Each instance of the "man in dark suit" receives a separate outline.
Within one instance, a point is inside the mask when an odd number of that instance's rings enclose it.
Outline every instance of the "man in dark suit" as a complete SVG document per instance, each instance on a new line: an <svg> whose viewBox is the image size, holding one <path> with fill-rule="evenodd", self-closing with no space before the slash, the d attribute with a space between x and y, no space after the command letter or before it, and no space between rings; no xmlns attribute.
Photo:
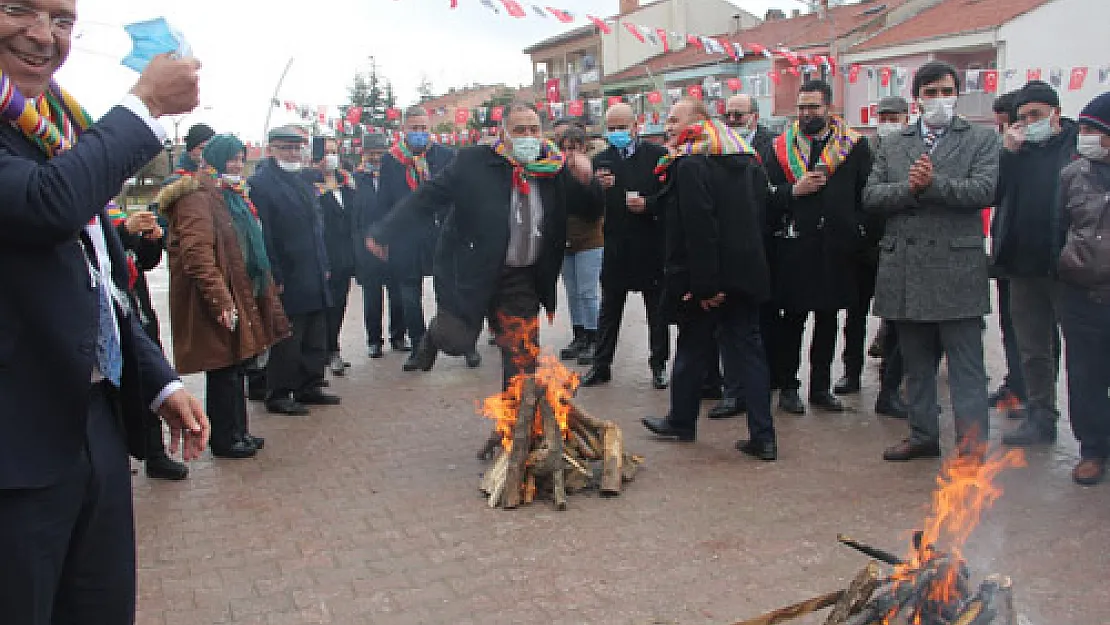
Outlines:
<svg viewBox="0 0 1110 625"><path fill-rule="evenodd" d="M340 397L322 391L327 357L327 310L332 300L327 283L329 272L321 211L312 185L299 175L306 159L303 153L308 138L299 128L285 126L269 131L268 157L249 180L250 196L258 210L264 229L275 283L280 291L283 306L292 326L293 335L271 348L267 369L267 410L276 414L303 415L308 413L307 405L334 405L340 403Z"/></svg>
<svg viewBox="0 0 1110 625"><path fill-rule="evenodd" d="M592 367L582 378L582 386L592 386L610 382L611 367L628 292L641 291L648 323L651 379L655 388L662 389L667 387L665 369L670 347L668 326L659 313L660 296L663 273L664 222L656 200L661 187L653 169L666 151L664 147L638 140L635 114L628 104L618 104L608 109L606 117L608 149L594 156L593 165L598 174L593 187L593 200L604 204L604 248L601 277L602 292L598 328L599 338Z"/></svg>
<svg viewBox="0 0 1110 625"><path fill-rule="evenodd" d="M135 621L136 557L128 453L143 458L147 433L144 410L153 408L171 427L171 450L183 446L184 460L195 458L206 446L209 429L201 404L185 391L161 352L143 330L127 299L128 271L121 244L104 208L125 182L161 151L166 132L156 118L189 111L198 104L197 61L158 56L151 62L127 97L95 124L51 79L70 49L76 7L74 0L54 0L0 13L0 84L8 101L0 131L0 344L0 563L0 621L23 625L77 624L127 625ZM33 100L42 95L55 106L40 115Z"/></svg>
<svg viewBox="0 0 1110 625"><path fill-rule="evenodd" d="M665 418L643 418L643 426L658 435L691 442L695 439L701 387L717 343L736 365L748 408L749 439L737 442L737 450L766 461L776 460L777 450L770 404L769 375L759 329L759 305L770 295L770 279L763 244L764 207L769 186L754 150L739 134L718 122L710 121L704 102L686 98L673 106L667 121L673 156L659 167L669 183L660 200L667 218L666 279L662 303L667 319L676 321L679 329L675 363L672 377L670 411Z"/></svg>
<svg viewBox="0 0 1110 625"><path fill-rule="evenodd" d="M378 203L383 214L391 211L425 182L441 173L456 156L452 149L430 142L430 119L425 109L415 105L405 112L402 137L382 158ZM413 347L418 345L426 329L422 306L422 290L423 276L430 273L430 260L438 237L437 214L428 214L408 223L404 230L390 233L391 239L381 241L390 248L389 263L398 280L403 304L406 329ZM403 365L404 371L414 371L419 368L412 354ZM478 366L480 360L473 349L467 365Z"/></svg>
<svg viewBox="0 0 1110 625"><path fill-rule="evenodd" d="M565 249L566 215L566 185L588 182L591 170L585 155L571 154L564 159L552 143L543 141L539 116L532 105L520 103L507 107L501 138L493 145L467 148L439 175L424 184L372 228L367 247L384 258L388 252L378 241L393 240L397 232L404 232L424 218L441 211L446 215L435 261L435 287L438 310L420 344L414 348L412 360L425 372L433 366L438 350L455 356L472 349L486 318L492 319L502 352L504 387L514 375L535 365L512 338L506 320L518 321L538 332L538 314L541 306L553 315L556 301L556 286Z"/></svg>

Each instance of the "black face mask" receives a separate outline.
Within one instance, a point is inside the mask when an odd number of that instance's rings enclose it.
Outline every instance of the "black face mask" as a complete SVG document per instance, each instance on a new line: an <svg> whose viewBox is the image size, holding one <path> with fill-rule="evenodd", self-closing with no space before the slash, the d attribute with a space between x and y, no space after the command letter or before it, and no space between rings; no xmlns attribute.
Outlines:
<svg viewBox="0 0 1110 625"><path fill-rule="evenodd" d="M811 136L819 134L826 126L826 119L823 117L804 117L799 120L799 126L803 133Z"/></svg>

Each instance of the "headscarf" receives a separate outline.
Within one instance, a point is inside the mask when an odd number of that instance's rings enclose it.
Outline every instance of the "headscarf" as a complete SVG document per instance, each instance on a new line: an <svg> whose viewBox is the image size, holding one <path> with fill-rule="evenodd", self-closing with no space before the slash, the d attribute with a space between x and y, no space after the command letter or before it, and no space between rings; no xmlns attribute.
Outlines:
<svg viewBox="0 0 1110 625"><path fill-rule="evenodd" d="M245 153L245 146L235 136L223 134L215 136L209 140L202 153L204 158L228 208L247 272L252 284L253 294L257 297L264 292L270 275L271 267L265 247L263 232L256 208L249 198L246 187L242 180L233 181L226 178L226 165L236 154Z"/></svg>

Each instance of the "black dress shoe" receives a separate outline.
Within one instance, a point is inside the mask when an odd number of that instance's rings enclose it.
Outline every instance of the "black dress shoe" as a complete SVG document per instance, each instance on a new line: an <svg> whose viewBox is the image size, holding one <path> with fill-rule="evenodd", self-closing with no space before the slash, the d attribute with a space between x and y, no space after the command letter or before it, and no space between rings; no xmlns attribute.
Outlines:
<svg viewBox="0 0 1110 625"><path fill-rule="evenodd" d="M674 438L682 442L691 442L695 440L696 436L695 430L691 429L682 429L674 427L668 418L662 418L646 417L641 419L641 423L650 431L658 436Z"/></svg>
<svg viewBox="0 0 1110 625"><path fill-rule="evenodd" d="M777 444L773 441L756 441L740 440L735 444L735 448L739 451L747 455L769 462L777 460Z"/></svg>
<svg viewBox="0 0 1110 625"><path fill-rule="evenodd" d="M264 448L265 444L265 438L248 434L244 436L243 440L251 444L255 447L260 450Z"/></svg>
<svg viewBox="0 0 1110 625"><path fill-rule="evenodd" d="M482 358L480 354L476 351L471 351L465 355L465 363L468 368L476 368L480 366L482 362Z"/></svg>
<svg viewBox="0 0 1110 625"><path fill-rule="evenodd" d="M1018 446L1022 447L1045 444L1051 444L1056 442L1057 434L1056 421L1037 417L1029 415L1020 423L1016 429L1003 435L1002 440L1003 444L1009 446Z"/></svg>
<svg viewBox="0 0 1110 625"><path fill-rule="evenodd" d="M861 388L861 383L860 376L851 376L845 375L838 380L833 389L834 393L838 395L851 394L856 394L860 392Z"/></svg>
<svg viewBox="0 0 1110 625"><path fill-rule="evenodd" d="M700 397L703 400L720 400L724 398L723 388L719 385L706 385L701 388Z"/></svg>
<svg viewBox="0 0 1110 625"><path fill-rule="evenodd" d="M177 462L168 457L165 453L158 453L148 458L145 463L145 472L148 477L154 479L163 479L167 480L178 481L186 479L188 475L188 468L185 464Z"/></svg>
<svg viewBox="0 0 1110 625"><path fill-rule="evenodd" d="M843 412L845 408L842 402L834 395L826 390L825 392L811 393L809 399L810 404L814 406L830 412Z"/></svg>
<svg viewBox="0 0 1110 625"><path fill-rule="evenodd" d="M905 439L900 443L885 450L883 454L883 459L887 461L896 462L903 462L918 458L939 458L941 455L941 450L939 442L912 443L909 439Z"/></svg>
<svg viewBox="0 0 1110 625"><path fill-rule="evenodd" d="M654 389L661 390L666 389L668 385L668 379L666 375L664 366L651 366L652 377L652 385Z"/></svg>
<svg viewBox="0 0 1110 625"><path fill-rule="evenodd" d="M801 399L797 389L781 389L779 396L779 400L778 404L780 409L788 413L798 415L804 415L806 411L805 405Z"/></svg>
<svg viewBox="0 0 1110 625"><path fill-rule="evenodd" d="M384 354L383 348L381 344L371 344L368 349L368 355L370 358L377 359L382 358Z"/></svg>
<svg viewBox="0 0 1110 625"><path fill-rule="evenodd" d="M247 396L248 400L253 401L264 401L266 398L267 392L265 388L255 388L253 389L248 389Z"/></svg>
<svg viewBox="0 0 1110 625"><path fill-rule="evenodd" d="M898 394L894 392L880 392L876 400L874 410L876 414L894 418L903 419L908 418L908 408Z"/></svg>
<svg viewBox="0 0 1110 625"><path fill-rule="evenodd" d="M403 337L400 338L395 338L390 340L391 349L394 351L399 351L406 352L412 350L407 340Z"/></svg>
<svg viewBox="0 0 1110 625"><path fill-rule="evenodd" d="M746 407L741 400L734 398L725 398L708 412L707 417L710 419L723 419L738 416L746 411Z"/></svg>
<svg viewBox="0 0 1110 625"><path fill-rule="evenodd" d="M242 459L254 457L259 449L247 441L239 440L226 449L213 446L211 450L212 455L219 458Z"/></svg>
<svg viewBox="0 0 1110 625"><path fill-rule="evenodd" d="M271 413L292 416L301 416L308 415L309 411L307 407L289 397L280 398L267 400L265 404L267 411Z"/></svg>
<svg viewBox="0 0 1110 625"><path fill-rule="evenodd" d="M608 366L598 365L594 365L581 379L581 386L586 387L594 386L610 382L611 380L611 371Z"/></svg>
<svg viewBox="0 0 1110 625"><path fill-rule="evenodd" d="M409 355L402 367L404 371L429 371L434 365L438 351L426 334L416 348Z"/></svg>
<svg viewBox="0 0 1110 625"><path fill-rule="evenodd" d="M341 398L335 395L323 392L318 389L295 394L294 399L301 404L306 405L339 405L341 402Z"/></svg>

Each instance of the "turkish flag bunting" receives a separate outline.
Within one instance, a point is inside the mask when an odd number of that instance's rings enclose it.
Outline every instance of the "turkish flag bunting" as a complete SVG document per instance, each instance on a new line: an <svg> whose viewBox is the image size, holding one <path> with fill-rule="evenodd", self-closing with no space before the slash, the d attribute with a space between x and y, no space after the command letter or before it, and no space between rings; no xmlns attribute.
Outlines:
<svg viewBox="0 0 1110 625"><path fill-rule="evenodd" d="M394 121L400 119L401 115L401 111L396 108L390 108L386 110L386 119L389 121Z"/></svg>
<svg viewBox="0 0 1110 625"><path fill-rule="evenodd" d="M664 53L670 52L669 38L666 29L662 28L657 28L655 31L662 44Z"/></svg>
<svg viewBox="0 0 1110 625"><path fill-rule="evenodd" d="M646 43L646 39L637 26L628 22L622 22L622 25L641 43Z"/></svg>
<svg viewBox="0 0 1110 625"><path fill-rule="evenodd" d="M569 117L581 117L584 113L584 102L581 100L573 100L568 103L567 110Z"/></svg>
<svg viewBox="0 0 1110 625"><path fill-rule="evenodd" d="M520 4L514 0L501 0L509 15L516 18L523 18L527 15Z"/></svg>
<svg viewBox="0 0 1110 625"><path fill-rule="evenodd" d="M574 21L574 17L570 14L561 10L549 6L544 7L561 22L564 23L571 23Z"/></svg>
<svg viewBox="0 0 1110 625"><path fill-rule="evenodd" d="M648 102L652 104L661 104L663 100L662 92L658 91L652 91L647 93L646 97Z"/></svg>
<svg viewBox="0 0 1110 625"><path fill-rule="evenodd" d="M607 35L612 34L612 29L601 19L591 15L587 15L587 18L599 29L601 33Z"/></svg>
<svg viewBox="0 0 1110 625"><path fill-rule="evenodd" d="M796 77L800 77L801 73L799 68L796 66L792 66L786 69L792 76Z"/></svg>
<svg viewBox="0 0 1110 625"><path fill-rule="evenodd" d="M998 82L999 76L997 70L984 70L982 76L983 89L985 93L996 93L998 88Z"/></svg>
<svg viewBox="0 0 1110 625"><path fill-rule="evenodd" d="M740 58L738 54L735 49L730 42L722 38L717 40L724 49L726 53L730 55L734 59L738 60Z"/></svg>
<svg viewBox="0 0 1110 625"><path fill-rule="evenodd" d="M1088 72L1088 68L1084 66L1085 67L1076 67L1071 70L1069 82L1069 90L1073 91L1082 89Z"/></svg>
<svg viewBox="0 0 1110 625"><path fill-rule="evenodd" d="M742 89L742 83L741 78L733 77L728 79L726 84L731 91L737 92Z"/></svg>
<svg viewBox="0 0 1110 625"><path fill-rule="evenodd" d="M1028 69L1026 73L1026 81L1041 80L1041 68L1036 68L1034 69Z"/></svg>
<svg viewBox="0 0 1110 625"><path fill-rule="evenodd" d="M608 106L611 107L622 103L622 99L621 96L610 96L608 99Z"/></svg>
<svg viewBox="0 0 1110 625"><path fill-rule="evenodd" d="M456 124L462 125L467 123L469 119L469 110L464 108L460 108L456 110L454 119Z"/></svg>
<svg viewBox="0 0 1110 625"><path fill-rule="evenodd" d="M862 68L858 65L852 65L849 70L849 74L848 76L850 84L856 84L858 80L859 74Z"/></svg>
<svg viewBox="0 0 1110 625"><path fill-rule="evenodd" d="M687 94L691 97L700 100L703 96L703 91L701 85L691 85L687 87Z"/></svg>
<svg viewBox="0 0 1110 625"><path fill-rule="evenodd" d="M503 115L504 107L500 106L496 106L491 109L490 116L491 121L499 122L503 120Z"/></svg>
<svg viewBox="0 0 1110 625"><path fill-rule="evenodd" d="M704 46L702 42L697 35L687 35L687 43L696 47L701 50L705 51Z"/></svg>
<svg viewBox="0 0 1110 625"><path fill-rule="evenodd" d="M746 46L754 52L761 54L769 58L772 56L771 52L765 47L759 44L751 43Z"/></svg>
<svg viewBox="0 0 1110 625"><path fill-rule="evenodd" d="M360 121L363 111L362 107L356 106L351 106L347 111L346 115L346 119L352 124L356 124Z"/></svg>
<svg viewBox="0 0 1110 625"><path fill-rule="evenodd" d="M780 84L781 78L780 74L776 70L771 70L766 73L771 80L776 86Z"/></svg>
<svg viewBox="0 0 1110 625"><path fill-rule="evenodd" d="M887 67L883 67L880 71L880 82L881 86L885 87L889 86L892 74L891 68Z"/></svg>

